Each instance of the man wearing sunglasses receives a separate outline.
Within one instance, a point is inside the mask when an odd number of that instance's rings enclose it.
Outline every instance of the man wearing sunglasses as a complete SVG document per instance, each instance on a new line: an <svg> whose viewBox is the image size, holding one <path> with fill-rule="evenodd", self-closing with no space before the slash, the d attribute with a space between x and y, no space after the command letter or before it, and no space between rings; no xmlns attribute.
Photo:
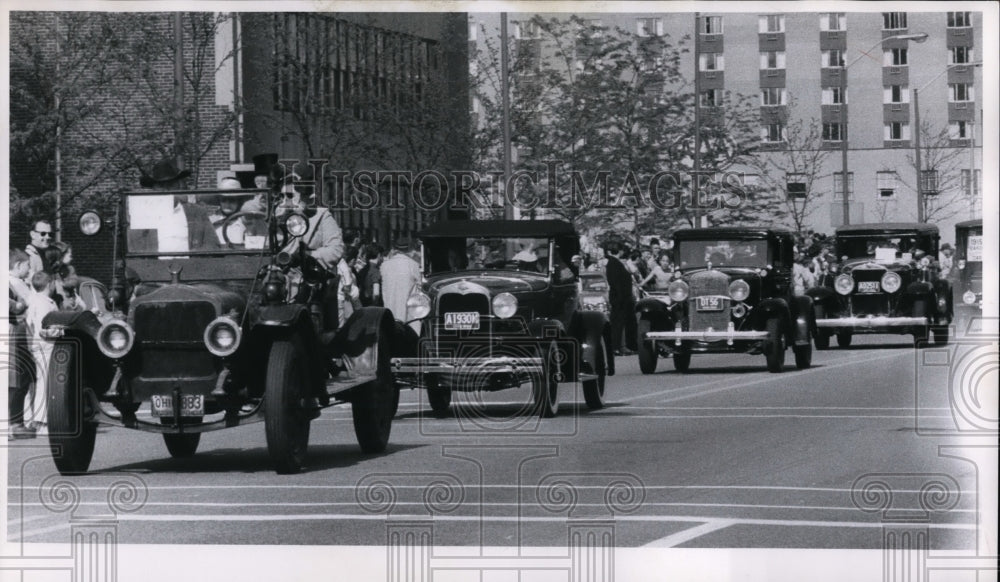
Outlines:
<svg viewBox="0 0 1000 582"><path fill-rule="evenodd" d="M37 272L45 270L45 265L42 257L45 249L49 247L54 235L52 223L45 219L40 219L35 221L29 234L30 238L30 242L25 246L25 251L29 256L29 272L27 276L28 281Z"/></svg>

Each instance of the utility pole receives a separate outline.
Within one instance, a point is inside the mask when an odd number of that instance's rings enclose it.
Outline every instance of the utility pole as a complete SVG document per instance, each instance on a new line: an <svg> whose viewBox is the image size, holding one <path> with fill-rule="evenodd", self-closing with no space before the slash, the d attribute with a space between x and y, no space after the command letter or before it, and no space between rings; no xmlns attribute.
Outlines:
<svg viewBox="0 0 1000 582"><path fill-rule="evenodd" d="M691 181L693 216L694 228L701 228L700 201L699 187L701 166L700 161L701 140L700 87L700 13L696 11L695 16L694 67L695 71L694 92L695 90L694 106L695 110L694 131L693 174Z"/></svg>
<svg viewBox="0 0 1000 582"><path fill-rule="evenodd" d="M501 193L504 198L504 217L509 220L514 218L514 205L507 199L506 192L507 185L511 175L511 142L509 88L509 69L507 12L502 12L501 17L501 75L503 151L503 181L501 185Z"/></svg>

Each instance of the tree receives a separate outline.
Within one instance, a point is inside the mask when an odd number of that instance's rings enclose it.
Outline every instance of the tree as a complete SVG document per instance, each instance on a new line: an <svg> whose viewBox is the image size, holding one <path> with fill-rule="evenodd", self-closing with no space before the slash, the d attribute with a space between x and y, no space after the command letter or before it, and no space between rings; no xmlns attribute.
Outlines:
<svg viewBox="0 0 1000 582"><path fill-rule="evenodd" d="M962 186L961 173L968 154L966 150L952 146L948 128L935 131L929 121L924 121L918 129L921 133L921 160L923 184L920 189L923 193L923 200L917 201L924 204L924 222L931 223L947 220L965 211L967 202ZM900 176L900 181L917 192L916 180L917 170L915 155L909 152L907 159L910 169L905 177Z"/></svg>

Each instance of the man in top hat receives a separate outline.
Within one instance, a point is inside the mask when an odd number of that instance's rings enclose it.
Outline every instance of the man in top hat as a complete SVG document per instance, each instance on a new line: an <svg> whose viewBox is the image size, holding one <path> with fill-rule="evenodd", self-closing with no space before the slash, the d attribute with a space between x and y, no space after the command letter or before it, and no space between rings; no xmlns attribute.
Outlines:
<svg viewBox="0 0 1000 582"><path fill-rule="evenodd" d="M382 294L384 306L391 311L395 319L403 322L407 321L407 301L414 289L419 287L421 280L420 266L409 254L411 244L409 238L401 237L395 241L393 249L379 267L382 280ZM420 330L420 321L414 321L409 324L419 336Z"/></svg>
<svg viewBox="0 0 1000 582"><path fill-rule="evenodd" d="M173 212L165 216L157 229L128 230L129 248L134 251L183 252L194 250L213 250L221 248L207 210L199 205L186 202L182 196L174 196ZM139 181L143 187L166 191L183 189L184 181L191 173L187 170L179 170L172 159L167 159L157 163L148 174L143 174ZM141 199L134 202L141 203Z"/></svg>

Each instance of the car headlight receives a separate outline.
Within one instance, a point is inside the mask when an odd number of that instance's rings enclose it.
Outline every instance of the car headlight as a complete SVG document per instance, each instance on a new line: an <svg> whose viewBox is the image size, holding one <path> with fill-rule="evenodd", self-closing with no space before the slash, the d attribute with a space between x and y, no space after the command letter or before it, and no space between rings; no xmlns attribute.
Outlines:
<svg viewBox="0 0 1000 582"><path fill-rule="evenodd" d="M736 279L729 286L729 292L730 296L734 301L741 302L747 299L750 293L750 288L747 282L741 279Z"/></svg>
<svg viewBox="0 0 1000 582"><path fill-rule="evenodd" d="M114 319L103 324L98 332L98 346L102 353L111 358L120 358L126 355L130 350L134 343L134 333L130 326L124 321L118 319Z"/></svg>
<svg viewBox="0 0 1000 582"><path fill-rule="evenodd" d="M285 225L288 232L291 236L298 237L305 235L308 230L308 220L304 215L297 213L291 213L285 221Z"/></svg>
<svg viewBox="0 0 1000 582"><path fill-rule="evenodd" d="M668 294L674 302L680 302L685 300L689 294L689 286L682 280L677 280L670 283L668 287Z"/></svg>
<svg viewBox="0 0 1000 582"><path fill-rule="evenodd" d="M206 328L204 334L204 341L208 350L213 354L217 356L224 357L231 355L238 349L241 341L241 330L237 322L226 316L221 316L212 321Z"/></svg>
<svg viewBox="0 0 1000 582"><path fill-rule="evenodd" d="M883 290L889 293L893 293L899 290L901 286L901 277L896 273L891 271L882 276L881 283Z"/></svg>
<svg viewBox="0 0 1000 582"><path fill-rule="evenodd" d="M506 319L511 317L516 313L518 302L515 296L509 293L505 292L493 297L492 302L493 311L496 316L502 319Z"/></svg>
<svg viewBox="0 0 1000 582"><path fill-rule="evenodd" d="M429 297L421 291L410 296L407 300L407 320L411 321L421 319L425 317L430 313L431 307L431 302Z"/></svg>
<svg viewBox="0 0 1000 582"><path fill-rule="evenodd" d="M958 268L959 270L963 270L966 266L966 261L964 260L959 260L958 263Z"/></svg>
<svg viewBox="0 0 1000 582"><path fill-rule="evenodd" d="M849 274L842 274L835 278L834 287L837 292L842 295L848 295L854 290L854 280Z"/></svg>
<svg viewBox="0 0 1000 582"><path fill-rule="evenodd" d="M96 234L101 230L102 222L100 216L94 211L87 211L80 215L78 223L80 231L85 235L91 236Z"/></svg>
<svg viewBox="0 0 1000 582"><path fill-rule="evenodd" d="M970 290L965 292L962 297L963 302L967 305L971 305L975 304L977 298L975 293Z"/></svg>
<svg viewBox="0 0 1000 582"><path fill-rule="evenodd" d="M930 258L925 256L920 259L919 264L921 268L927 268L931 263L931 262Z"/></svg>

